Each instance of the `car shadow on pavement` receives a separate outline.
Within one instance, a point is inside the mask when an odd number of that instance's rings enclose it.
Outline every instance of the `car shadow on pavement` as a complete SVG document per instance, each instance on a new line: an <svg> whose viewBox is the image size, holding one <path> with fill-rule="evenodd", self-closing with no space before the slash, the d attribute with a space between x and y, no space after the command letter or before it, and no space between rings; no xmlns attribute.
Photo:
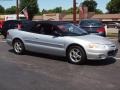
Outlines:
<svg viewBox="0 0 120 90"><path fill-rule="evenodd" d="M87 60L85 65L94 66L101 66L113 64L116 62L116 59L112 58L107 58L109 59L101 60Z"/></svg>
<svg viewBox="0 0 120 90"><path fill-rule="evenodd" d="M63 57L52 55L40 53L38 53L26 51L23 55L26 55L36 57L47 59L56 60L66 62L66 59L67 58ZM10 49L9 52L14 53L13 49Z"/></svg>
<svg viewBox="0 0 120 90"><path fill-rule="evenodd" d="M30 52L26 52L26 56L27 55L38 57L47 59L56 60L62 61L66 62L66 58L64 57L63 57L52 55L40 53Z"/></svg>
<svg viewBox="0 0 120 90"><path fill-rule="evenodd" d="M54 60L58 61L67 62L67 58L53 55L44 54L40 53L30 52L27 51L27 53L26 51L24 55L27 55L35 57L40 57L41 58ZM101 66L113 64L116 62L116 59L112 58L107 58L109 59L101 60L87 60L85 64L82 65L95 66ZM13 49L10 49L9 52L14 53Z"/></svg>

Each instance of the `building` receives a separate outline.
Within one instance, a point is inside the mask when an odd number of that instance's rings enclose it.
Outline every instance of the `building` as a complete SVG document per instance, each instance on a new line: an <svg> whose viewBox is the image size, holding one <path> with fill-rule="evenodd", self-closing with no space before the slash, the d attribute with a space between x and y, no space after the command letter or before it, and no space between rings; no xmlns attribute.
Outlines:
<svg viewBox="0 0 120 90"><path fill-rule="evenodd" d="M120 22L120 14L96 14L94 15L90 18L95 19L96 19L100 20L104 22Z"/></svg>
<svg viewBox="0 0 120 90"><path fill-rule="evenodd" d="M5 20L3 21L12 20L16 20L17 18L16 14L10 14L8 15L0 15L0 20ZM23 14L19 14L19 19L25 19L25 16Z"/></svg>
<svg viewBox="0 0 120 90"><path fill-rule="evenodd" d="M38 16L34 16L33 20L49 20L62 21L67 21L72 22L73 20L73 15L72 14L68 15L56 13L51 13L53 14L43 14L42 16L36 15ZM96 14L93 12L89 12L87 16L87 18L91 19L95 19L100 20L103 22L107 23L108 22L120 22L120 14ZM81 19L78 13L76 16L77 23L78 22L81 20Z"/></svg>

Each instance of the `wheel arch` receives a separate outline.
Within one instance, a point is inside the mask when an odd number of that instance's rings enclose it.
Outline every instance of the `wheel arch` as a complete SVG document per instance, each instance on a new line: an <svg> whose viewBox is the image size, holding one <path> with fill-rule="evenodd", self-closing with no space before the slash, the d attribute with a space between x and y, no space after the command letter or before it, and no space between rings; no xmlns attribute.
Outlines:
<svg viewBox="0 0 120 90"><path fill-rule="evenodd" d="M66 56L67 54L67 53L70 47L74 46L78 46L82 48L87 58L87 55L85 49L83 48L84 47L78 44L74 43L72 44L70 44L66 49Z"/></svg>
<svg viewBox="0 0 120 90"><path fill-rule="evenodd" d="M24 44L22 40L19 38L14 38L12 41L12 46L16 40L19 40Z"/></svg>

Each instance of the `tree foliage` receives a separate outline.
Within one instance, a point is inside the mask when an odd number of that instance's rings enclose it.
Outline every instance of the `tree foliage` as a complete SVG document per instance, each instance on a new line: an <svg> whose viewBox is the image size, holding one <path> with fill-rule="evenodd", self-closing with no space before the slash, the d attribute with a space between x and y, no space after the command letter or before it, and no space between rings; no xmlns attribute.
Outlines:
<svg viewBox="0 0 120 90"><path fill-rule="evenodd" d="M57 8L47 10L43 9L42 12L42 14L49 13L61 13L62 11L62 7L55 7Z"/></svg>
<svg viewBox="0 0 120 90"><path fill-rule="evenodd" d="M107 4L106 9L107 9L109 13L120 13L120 0L112 0Z"/></svg>
<svg viewBox="0 0 120 90"><path fill-rule="evenodd" d="M70 8L64 11L68 14L72 14L73 12L73 8Z"/></svg>
<svg viewBox="0 0 120 90"><path fill-rule="evenodd" d="M6 9L6 14L15 14L16 12L16 6L11 6L11 7Z"/></svg>
<svg viewBox="0 0 120 90"><path fill-rule="evenodd" d="M88 7L88 11L91 12L95 12L95 11L97 7L97 5L96 1L92 0L85 0L82 4L83 6L87 6Z"/></svg>
<svg viewBox="0 0 120 90"><path fill-rule="evenodd" d="M47 10L43 9L41 13L39 11L40 15L42 12L42 14L51 13L61 13L72 14L73 12L73 8L72 7L67 9L68 10L62 10L62 7L58 7L51 9ZM78 8L77 6L77 13L79 13Z"/></svg>
<svg viewBox="0 0 120 90"><path fill-rule="evenodd" d="M43 9L41 13L44 14L46 14L48 11L44 9Z"/></svg>
<svg viewBox="0 0 120 90"><path fill-rule="evenodd" d="M28 14L29 16L30 21L36 13L37 14L39 10L37 2L39 0L20 0L20 11L22 11L26 6L27 8Z"/></svg>
<svg viewBox="0 0 120 90"><path fill-rule="evenodd" d="M55 13L61 13L62 11L62 7L56 7L56 8L48 10L48 12Z"/></svg>
<svg viewBox="0 0 120 90"><path fill-rule="evenodd" d="M4 14L5 10L3 6L0 5L0 14Z"/></svg>
<svg viewBox="0 0 120 90"><path fill-rule="evenodd" d="M95 12L97 14L103 14L103 13L100 9L96 9Z"/></svg>

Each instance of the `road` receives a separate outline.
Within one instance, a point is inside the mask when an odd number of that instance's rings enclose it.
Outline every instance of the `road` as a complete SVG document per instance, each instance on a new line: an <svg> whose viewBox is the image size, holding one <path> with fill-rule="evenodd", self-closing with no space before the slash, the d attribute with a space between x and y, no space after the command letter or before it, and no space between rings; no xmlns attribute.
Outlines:
<svg viewBox="0 0 120 90"><path fill-rule="evenodd" d="M28 52L24 55L18 55L14 54L12 48L7 45L6 42L1 40L0 43L0 90L120 90L120 50L118 53L115 59L111 58L103 61L86 61L88 62L84 65L77 65L69 64L64 58L60 57L46 55L33 53ZM120 49L120 46L114 38L113 40L118 46Z"/></svg>

